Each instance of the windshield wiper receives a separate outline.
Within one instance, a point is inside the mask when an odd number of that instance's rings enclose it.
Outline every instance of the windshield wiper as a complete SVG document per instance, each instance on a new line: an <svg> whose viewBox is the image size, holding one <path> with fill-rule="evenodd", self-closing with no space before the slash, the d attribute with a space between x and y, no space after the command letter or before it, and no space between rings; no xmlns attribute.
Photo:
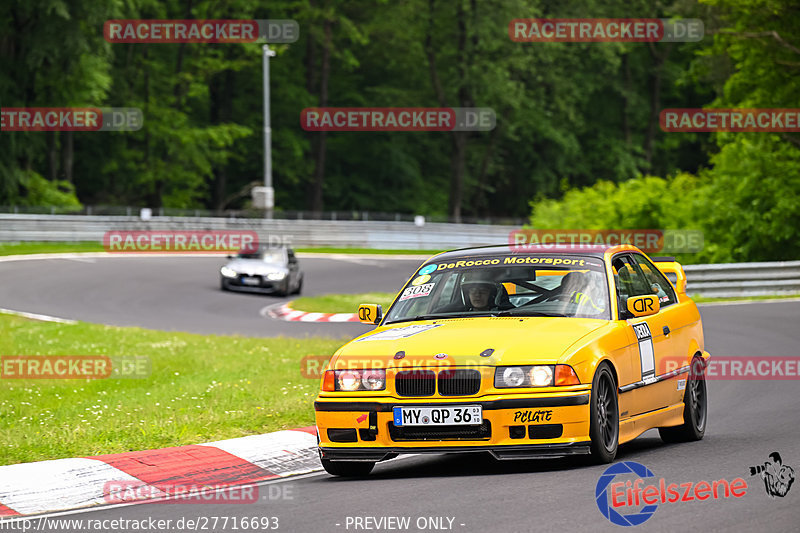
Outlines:
<svg viewBox="0 0 800 533"><path fill-rule="evenodd" d="M448 318L448 315L436 314L428 314L426 315L416 315L418 316L404 318L390 321L385 324L391 324L411 321L428 320L442 318Z"/></svg>
<svg viewBox="0 0 800 533"><path fill-rule="evenodd" d="M534 311L526 310L518 313L512 312L514 310L506 310L498 312L496 316L520 316L543 317L567 317L572 316L561 313L546 313Z"/></svg>

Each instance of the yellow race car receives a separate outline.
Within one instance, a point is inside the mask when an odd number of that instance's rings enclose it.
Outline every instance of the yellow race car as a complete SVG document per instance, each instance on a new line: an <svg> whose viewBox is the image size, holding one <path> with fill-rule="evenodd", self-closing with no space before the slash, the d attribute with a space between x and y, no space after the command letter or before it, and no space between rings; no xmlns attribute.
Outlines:
<svg viewBox="0 0 800 533"><path fill-rule="evenodd" d="M653 261L633 245L585 246L494 246L457 250L436 255L423 264L400 291L385 316L378 304L359 305L359 320L379 326L343 346L334 355L324 372L315 406L320 455L324 468L333 475L366 476L377 462L405 453L489 452L498 459L521 459L585 454L592 463L613 462L618 446L655 427L664 441L701 440L707 423L707 392L703 371L709 355L704 349L702 322L695 303L685 294L686 278L682 267L671 258Z"/></svg>

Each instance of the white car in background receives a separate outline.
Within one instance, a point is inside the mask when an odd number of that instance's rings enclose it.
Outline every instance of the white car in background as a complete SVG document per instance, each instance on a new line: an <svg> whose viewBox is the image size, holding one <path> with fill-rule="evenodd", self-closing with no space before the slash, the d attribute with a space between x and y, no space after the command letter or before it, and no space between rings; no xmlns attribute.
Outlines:
<svg viewBox="0 0 800 533"><path fill-rule="evenodd" d="M285 247L261 247L256 250L242 250L235 256L227 256L231 260L220 268L220 289L225 290L231 290L249 292L256 292L281 296L289 294L298 294L302 291L303 273L300 269L298 261L293 250Z"/></svg>

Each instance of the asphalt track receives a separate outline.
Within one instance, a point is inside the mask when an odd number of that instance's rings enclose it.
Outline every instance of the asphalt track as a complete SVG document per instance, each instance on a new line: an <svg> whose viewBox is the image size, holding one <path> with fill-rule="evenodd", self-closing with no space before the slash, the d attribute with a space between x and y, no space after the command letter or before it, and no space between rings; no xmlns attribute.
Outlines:
<svg viewBox="0 0 800 533"><path fill-rule="evenodd" d="M282 335L295 337L313 335L352 337L368 331L371 327L355 323L334 324L277 321L261 312L266 306L279 305L292 299L252 293L221 291L219 287L219 268L227 261L222 257L163 257L121 256L93 258L93 257L65 258L0 262L0 308L104 324L221 335L236 334L267 337ZM301 254L300 263L304 273L303 295L399 290L422 261L418 260L335 255L328 258L304 258Z"/></svg>
<svg viewBox="0 0 800 533"><path fill-rule="evenodd" d="M160 531L183 531L175 526L178 519L217 518L217 527L201 531L243 531L240 523L233 527L232 517L279 517L279 531L304 532L385 531L431 531L427 517L445 517L442 529L461 532L621 531L601 515L595 502L595 486L605 466L585 467L568 460L544 460L501 462L480 455L410 456L378 465L368 479L344 480L323 473L287 479L273 485L287 488L280 499L267 499L267 487L262 487L263 500L256 503L227 505L145 504L72 513L60 519L85 520L108 520L172 519L172 526ZM749 477L749 466L763 464L771 452L778 451L800 476L800 384L796 381L740 381L709 381L709 423L705 438L697 443L665 445L652 430L621 448L616 461L635 461L646 466L669 484L744 478L749 486L742 498L659 504L655 514L643 524L629 528L633 531L752 531L787 532L800 530L800 481L796 481L785 498L769 498L759 477ZM214 276L199 289L189 286L196 277L186 274L206 263L187 259L169 260L157 268L134 262L121 267L128 277L117 281L129 287L110 294L99 276L88 286L78 286L80 269L96 274L109 273L101 261L81 265L58 261L48 265L0 263L2 307L19 309L27 295L43 293L22 310L86 319L107 316L113 324L141 320L129 311L161 306L155 328L181 329L225 309L241 318L264 305L261 299L250 306L249 295L216 294ZM712 354L737 356L760 355L797 356L800 349L800 302L702 306L707 348ZM323 286L337 286L336 292L395 288L415 265L398 262L385 266L305 260L307 273L335 268L338 274L328 272ZM355 528L354 517L410 517L410 526L405 529ZM349 325L304 324L301 333L329 325L344 335ZM57 527L52 521L45 527L51 531L78 531L78 527ZM187 277L167 285L152 279L169 279L174 273ZM110 301L118 295L128 296L133 302ZM66 294L76 298L71 309L63 298ZM234 303L223 306L220 302L235 295ZM47 287L60 297L48 299ZM323 289L312 286L309 274L309 293ZM245 327L235 320L221 324ZM92 314L91 306L100 304L102 309ZM153 292L141 286L154 283ZM54 270L62 274L53 282ZM48 307L48 300L62 307ZM214 302L202 304L203 296ZM24 277L27 287L19 287Z"/></svg>

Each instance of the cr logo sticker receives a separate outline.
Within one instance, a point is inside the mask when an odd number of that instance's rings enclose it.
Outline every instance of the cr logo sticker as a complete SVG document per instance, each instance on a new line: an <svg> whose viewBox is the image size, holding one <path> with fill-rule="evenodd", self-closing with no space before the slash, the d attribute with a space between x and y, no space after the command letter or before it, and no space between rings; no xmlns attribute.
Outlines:
<svg viewBox="0 0 800 533"><path fill-rule="evenodd" d="M358 309L359 315L359 319L361 320L365 320L367 321L372 320L371 315L371 310L366 307L362 307Z"/></svg>

